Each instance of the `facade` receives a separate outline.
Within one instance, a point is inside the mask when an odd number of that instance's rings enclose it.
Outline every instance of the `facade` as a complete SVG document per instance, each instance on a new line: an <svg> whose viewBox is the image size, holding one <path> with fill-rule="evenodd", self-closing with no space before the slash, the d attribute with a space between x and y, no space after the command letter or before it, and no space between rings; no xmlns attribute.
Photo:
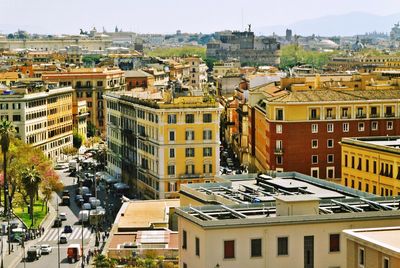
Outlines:
<svg viewBox="0 0 400 268"><path fill-rule="evenodd" d="M207 71L208 67L200 57L189 57L191 58L187 58L183 59L189 64L190 72L190 76L187 84L193 88L196 89L202 89L204 88L208 78L207 77Z"/></svg>
<svg viewBox="0 0 400 268"><path fill-rule="evenodd" d="M290 90L282 90L283 85L281 81L281 88L274 86L269 86L250 92L249 127L249 147L254 166L258 170L293 170L319 178L338 179L341 175L341 153L339 143L343 137L352 137L398 135L400 122L397 118L399 110L398 104L400 97L400 90L395 86L387 86L363 85L361 81L359 86L347 87L335 87L325 88L318 86L311 90L304 88L304 84L299 84L300 89L298 91L295 86L291 86Z"/></svg>
<svg viewBox="0 0 400 268"><path fill-rule="evenodd" d="M341 232L348 228L362 228L396 226L400 213L397 209L399 200L395 198L389 201L384 201L377 198L320 199L314 196L300 193L292 195L278 195L275 202L249 202L245 204L227 205L220 204L197 207L192 206L175 209L178 216L178 228L180 236L179 253L180 267L285 267L299 268L324 267L346 267L347 244ZM267 191L268 187L258 187Z"/></svg>
<svg viewBox="0 0 400 268"><path fill-rule="evenodd" d="M42 78L44 81L51 82L56 82L63 86L72 86L74 90L73 102L75 107L79 101L86 101L87 105L87 109L89 114L88 118L88 122L96 128L98 134L105 134L106 122L105 116L106 112L106 107L103 95L109 91L116 91L125 90L126 86L124 72L118 69L96 68L82 68L78 69L74 69L59 73L43 73Z"/></svg>
<svg viewBox="0 0 400 268"><path fill-rule="evenodd" d="M381 137L344 138L341 142L342 152L341 160L342 166L341 184L353 188L363 191L383 196L387 196L400 195L400 137L396 136L385 136ZM390 120L387 124L392 124Z"/></svg>
<svg viewBox="0 0 400 268"><path fill-rule="evenodd" d="M135 88L140 87L144 88L153 87L154 83L154 76L141 70L138 70L134 71L125 71L125 75L127 90L129 90Z"/></svg>
<svg viewBox="0 0 400 268"><path fill-rule="evenodd" d="M396 227L376 228L355 229L349 230L344 230L343 233L347 241L347 268L357 268L361 267L368 268L373 268L377 267L384 268L389 268L400 267L400 245L398 238L400 235L400 229L397 225Z"/></svg>
<svg viewBox="0 0 400 268"><path fill-rule="evenodd" d="M207 58L212 58L225 61L231 58L235 58L239 60L242 65L265 65L278 66L280 62L280 44L274 37L269 37L257 38L249 27L248 31L240 32L236 31L234 32L229 31L217 33L217 40L210 41L207 45Z"/></svg>
<svg viewBox="0 0 400 268"><path fill-rule="evenodd" d="M0 117L12 122L19 137L28 144L41 149L45 155L54 160L61 155L63 148L72 147L72 99L73 89L70 87L54 88L49 85L34 89L25 87L17 88L13 88L7 91L3 90L0 96Z"/></svg>
<svg viewBox="0 0 400 268"><path fill-rule="evenodd" d="M75 129L80 136L85 140L87 137L87 119L89 115L87 111L87 105L86 101L78 101L77 105L73 105L73 118L74 122L73 124Z"/></svg>
<svg viewBox="0 0 400 268"><path fill-rule="evenodd" d="M172 98L170 92L154 92L137 90L128 92L108 93L106 97L107 101L107 127L108 147L110 151L108 158L108 165L110 174L117 177L122 177L123 181L130 185L139 197L149 199L176 198L181 184L211 181L219 169L219 126L221 109L217 102L204 96L176 96Z"/></svg>

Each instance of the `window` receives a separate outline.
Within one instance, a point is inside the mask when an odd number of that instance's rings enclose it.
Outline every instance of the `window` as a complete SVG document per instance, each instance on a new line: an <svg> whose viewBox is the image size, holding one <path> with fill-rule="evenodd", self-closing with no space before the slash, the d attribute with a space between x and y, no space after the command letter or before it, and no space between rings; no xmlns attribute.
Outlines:
<svg viewBox="0 0 400 268"><path fill-rule="evenodd" d="M332 119L333 115L332 117L332 110L334 109L331 108L327 108L326 113L326 119Z"/></svg>
<svg viewBox="0 0 400 268"><path fill-rule="evenodd" d="M374 131L378 130L378 122L377 121L373 121L371 124L371 129Z"/></svg>
<svg viewBox="0 0 400 268"><path fill-rule="evenodd" d="M185 263L183 263L183 268L187 268L187 264Z"/></svg>
<svg viewBox="0 0 400 268"><path fill-rule="evenodd" d="M343 123L343 132L349 132L349 123Z"/></svg>
<svg viewBox="0 0 400 268"><path fill-rule="evenodd" d="M373 173L376 174L377 174L377 163L375 160L373 163Z"/></svg>
<svg viewBox="0 0 400 268"><path fill-rule="evenodd" d="M312 164L318 164L318 155L312 155Z"/></svg>
<svg viewBox="0 0 400 268"><path fill-rule="evenodd" d="M383 263L383 268L390 268L389 262L389 258L385 257L384 256Z"/></svg>
<svg viewBox="0 0 400 268"><path fill-rule="evenodd" d="M345 155L344 166L347 167L348 165L348 155Z"/></svg>
<svg viewBox="0 0 400 268"><path fill-rule="evenodd" d="M371 117L377 117L377 107L371 107Z"/></svg>
<svg viewBox="0 0 400 268"><path fill-rule="evenodd" d="M314 139L312 141L312 147L313 149L318 148L318 140Z"/></svg>
<svg viewBox="0 0 400 268"><path fill-rule="evenodd" d="M186 148L185 151L185 156L188 157L194 157L195 153L195 152L194 148Z"/></svg>
<svg viewBox="0 0 400 268"><path fill-rule="evenodd" d="M195 240L195 252L196 256L200 256L200 241L198 237L196 237Z"/></svg>
<svg viewBox="0 0 400 268"><path fill-rule="evenodd" d="M282 125L281 124L277 124L276 127L276 132L277 134L281 134L282 132Z"/></svg>
<svg viewBox="0 0 400 268"><path fill-rule="evenodd" d="M287 256L288 254L288 237L278 237L278 241L277 239L278 245L278 256Z"/></svg>
<svg viewBox="0 0 400 268"><path fill-rule="evenodd" d="M365 163L366 171L367 172L369 172L369 161L367 158Z"/></svg>
<svg viewBox="0 0 400 268"><path fill-rule="evenodd" d="M212 156L212 148L210 147L205 147L207 148L203 148L203 155L204 157L208 157Z"/></svg>
<svg viewBox="0 0 400 268"><path fill-rule="evenodd" d="M358 125L358 131L361 132L365 130L365 126L363 122L359 122Z"/></svg>
<svg viewBox="0 0 400 268"><path fill-rule="evenodd" d="M175 141L175 131L169 131L169 141Z"/></svg>
<svg viewBox="0 0 400 268"><path fill-rule="evenodd" d="M327 163L334 163L334 155L332 154L328 154L327 157Z"/></svg>
<svg viewBox="0 0 400 268"><path fill-rule="evenodd" d="M187 141L191 141L195 139L195 132L192 130L187 130L185 134L185 140Z"/></svg>
<svg viewBox="0 0 400 268"><path fill-rule="evenodd" d="M187 232L184 230L183 229L182 236L182 249L187 249Z"/></svg>
<svg viewBox="0 0 400 268"><path fill-rule="evenodd" d="M311 109L310 112L310 119L315 120L315 119L319 119L317 115L317 109Z"/></svg>
<svg viewBox="0 0 400 268"><path fill-rule="evenodd" d="M235 241L233 240L227 240L225 241L224 242L224 259L230 259L235 258Z"/></svg>
<svg viewBox="0 0 400 268"><path fill-rule="evenodd" d="M186 114L185 117L185 123L194 123L194 114Z"/></svg>
<svg viewBox="0 0 400 268"><path fill-rule="evenodd" d="M173 165L168 165L168 175L175 175L175 166Z"/></svg>
<svg viewBox="0 0 400 268"><path fill-rule="evenodd" d="M387 124L387 130L393 130L393 121L388 121Z"/></svg>
<svg viewBox="0 0 400 268"><path fill-rule="evenodd" d="M365 252L363 248L359 248L358 253L358 263L360 267L364 267L365 263Z"/></svg>
<svg viewBox="0 0 400 268"><path fill-rule="evenodd" d="M283 164L283 160L282 156L276 156L276 164L278 165L282 165Z"/></svg>
<svg viewBox="0 0 400 268"><path fill-rule="evenodd" d="M327 126L327 132L331 133L334 132L334 124L332 123L328 123Z"/></svg>
<svg viewBox="0 0 400 268"><path fill-rule="evenodd" d="M317 167L315 168L311 168L311 176L315 178L319 178L319 168Z"/></svg>
<svg viewBox="0 0 400 268"><path fill-rule="evenodd" d="M168 117L168 124L176 124L177 120L176 114L169 114Z"/></svg>
<svg viewBox="0 0 400 268"><path fill-rule="evenodd" d="M327 142L327 147L329 148L333 148L334 146L334 140L332 139L328 139Z"/></svg>
<svg viewBox="0 0 400 268"><path fill-rule="evenodd" d="M203 114L203 123L211 123L212 121L212 114L210 113L205 113L207 114Z"/></svg>
<svg viewBox="0 0 400 268"><path fill-rule="evenodd" d="M353 155L351 158L351 168L353 168L354 170L355 166L355 158Z"/></svg>
<svg viewBox="0 0 400 268"><path fill-rule="evenodd" d="M262 239L251 239L251 257L261 257L262 255Z"/></svg>
<svg viewBox="0 0 400 268"><path fill-rule="evenodd" d="M210 173L214 172L212 171L213 167L212 169L212 164L204 164L203 167L203 173Z"/></svg>
<svg viewBox="0 0 400 268"><path fill-rule="evenodd" d="M103 85L103 81L97 81L97 85L98 87L102 87Z"/></svg>
<svg viewBox="0 0 400 268"><path fill-rule="evenodd" d="M314 133L318 133L318 124L312 124L311 127L311 132Z"/></svg>
<svg viewBox="0 0 400 268"><path fill-rule="evenodd" d="M342 108L342 118L345 118L343 119L348 118L348 108Z"/></svg>
<svg viewBox="0 0 400 268"><path fill-rule="evenodd" d="M329 237L330 241L329 246L329 252L340 252L340 234L330 234Z"/></svg>
<svg viewBox="0 0 400 268"><path fill-rule="evenodd" d="M170 148L169 151L169 157L171 158L175 158L175 149L174 148Z"/></svg>
<svg viewBox="0 0 400 268"><path fill-rule="evenodd" d="M211 140L212 138L212 130L203 130L203 140Z"/></svg>
<svg viewBox="0 0 400 268"><path fill-rule="evenodd" d="M195 170L195 166L193 164L189 164L185 167L186 169L186 173L184 174L194 174Z"/></svg>
<svg viewBox="0 0 400 268"><path fill-rule="evenodd" d="M276 120L283 120L283 109L276 109Z"/></svg>
<svg viewBox="0 0 400 268"><path fill-rule="evenodd" d="M13 121L21 121L21 115L13 115Z"/></svg>
<svg viewBox="0 0 400 268"><path fill-rule="evenodd" d="M334 172L334 167L327 167L327 173L326 177L329 179L334 179L335 175Z"/></svg>

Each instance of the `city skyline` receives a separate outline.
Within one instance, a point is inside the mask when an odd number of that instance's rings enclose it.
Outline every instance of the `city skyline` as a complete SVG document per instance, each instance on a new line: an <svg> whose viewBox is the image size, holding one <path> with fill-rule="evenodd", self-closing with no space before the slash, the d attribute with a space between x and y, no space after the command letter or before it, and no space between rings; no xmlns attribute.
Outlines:
<svg viewBox="0 0 400 268"><path fill-rule="evenodd" d="M114 31L115 26L126 31L131 31L141 33L173 33L178 29L184 32L194 32L210 33L226 29L237 30L244 30L250 23L257 34L264 29L275 29L270 27L291 25L295 23L327 16L334 16L357 12L368 13L372 15L387 16L400 12L400 8L394 0L383 0L381 5L376 6L372 0L362 1L356 0L351 2L342 0L337 1L327 9L324 2L316 0L308 0L300 2L295 2L288 0L277 2L257 0L250 5L246 1L238 0L231 1L223 0L217 3L207 0L200 3L192 1L188 3L178 0L174 0L167 2L160 1L152 2L146 2L136 3L117 0L111 3L102 0L98 1L87 1L83 2L74 0L68 2L43 0L32 2L6 0L0 3L0 10L12 10L12 12L3 12L0 22L0 33L9 33L22 29L33 33L48 34L74 34L79 33L79 29L89 30L95 26L98 31L102 31L103 27L108 31Z"/></svg>

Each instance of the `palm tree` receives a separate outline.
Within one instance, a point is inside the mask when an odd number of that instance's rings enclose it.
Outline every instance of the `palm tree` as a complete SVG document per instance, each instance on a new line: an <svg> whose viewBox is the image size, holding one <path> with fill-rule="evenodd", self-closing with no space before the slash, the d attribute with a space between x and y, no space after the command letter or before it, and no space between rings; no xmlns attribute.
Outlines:
<svg viewBox="0 0 400 268"><path fill-rule="evenodd" d="M14 127L13 127L12 123L6 120L2 120L0 123L0 131L1 147L3 155L3 177L4 183L3 181L4 199L4 215L6 215L8 211L8 187L7 172L6 174L7 168L7 153L9 148L10 142L10 137L14 131ZM0 196L0 203L1 201L1 194Z"/></svg>
<svg viewBox="0 0 400 268"><path fill-rule="evenodd" d="M37 194L38 190L38 187L42 179L41 178L39 173L35 168L33 165L31 168L28 168L22 172L22 183L26 192L29 197L30 203L30 209L31 225L32 227L34 223L33 218L33 205L34 199Z"/></svg>

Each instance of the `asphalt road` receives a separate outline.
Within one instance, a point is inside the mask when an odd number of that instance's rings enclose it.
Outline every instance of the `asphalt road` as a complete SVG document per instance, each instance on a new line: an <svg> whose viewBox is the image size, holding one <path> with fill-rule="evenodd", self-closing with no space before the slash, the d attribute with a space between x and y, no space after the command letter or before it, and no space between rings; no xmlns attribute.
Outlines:
<svg viewBox="0 0 400 268"><path fill-rule="evenodd" d="M67 260L67 248L69 244L81 244L83 235L84 252L87 248L91 237L94 237L89 228L85 227L82 230L82 225L78 224L78 214L80 210L75 203L74 199L75 195L75 188L78 187L72 184L76 179L68 176L69 172L66 170L57 170L66 189L70 190L70 194L71 202L70 206L58 206L59 213L66 213L67 217L67 220L62 222L62 227L56 228L51 227L45 231L45 232L37 241L37 245L48 244L52 247L52 252L47 255L42 255L39 260L31 262L26 262L24 267L23 261L16 267L21 268L57 268L58 258L58 245L57 243L59 235L63 232L65 225L69 225L74 229L72 233L66 235L68 240L68 244L59 244L60 261L60 267L80 267L81 261L70 265ZM55 196L52 201L53 208L57 208L57 201L60 202L60 196Z"/></svg>

